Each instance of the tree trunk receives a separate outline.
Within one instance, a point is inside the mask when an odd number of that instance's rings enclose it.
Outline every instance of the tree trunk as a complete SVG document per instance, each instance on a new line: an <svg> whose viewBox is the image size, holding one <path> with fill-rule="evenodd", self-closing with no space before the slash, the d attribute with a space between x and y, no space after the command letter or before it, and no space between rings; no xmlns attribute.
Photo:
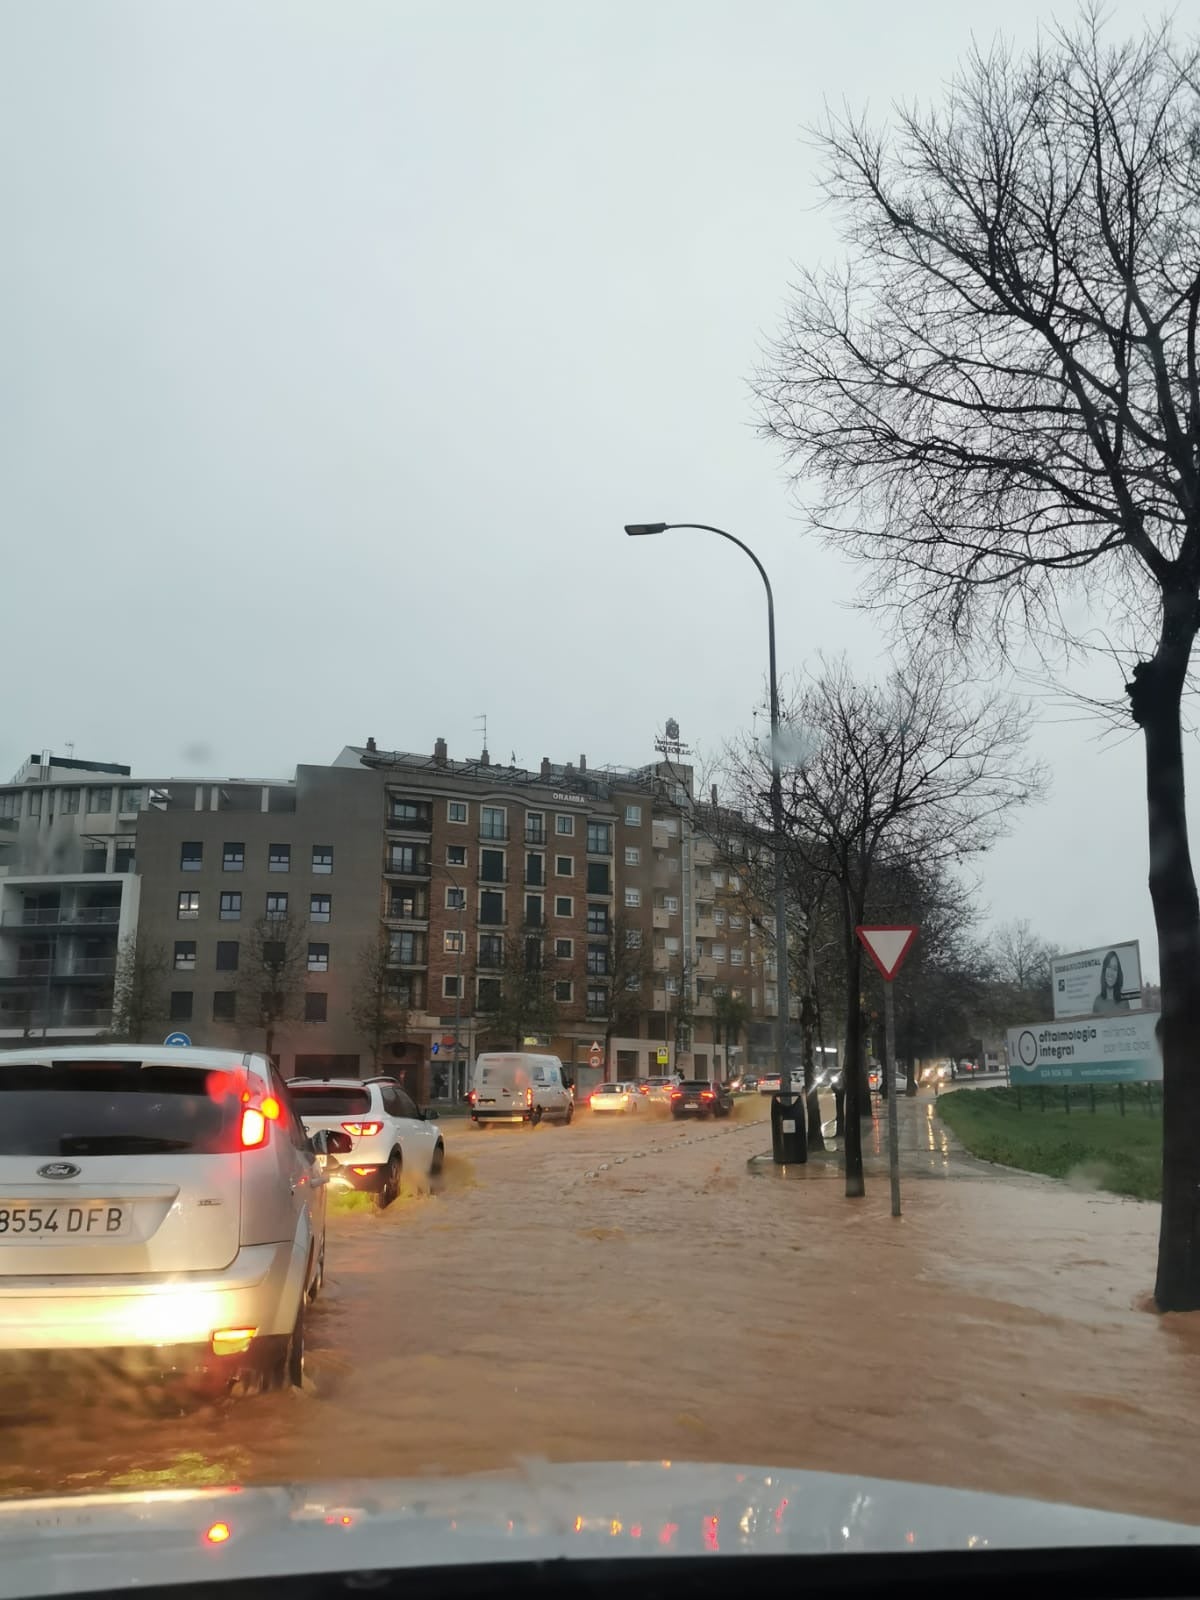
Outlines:
<svg viewBox="0 0 1200 1600"><path fill-rule="evenodd" d="M811 923L806 915L801 940L801 954L800 971L803 976L800 1012L805 1093L807 1116L807 1147L809 1151L821 1151L825 1149L818 1093L815 1080L814 1053L815 1006L813 993L815 975Z"/></svg>
<svg viewBox="0 0 1200 1600"><path fill-rule="evenodd" d="M870 1114L869 1091L865 1096L866 1106L864 1110L860 992L862 977L862 947L854 932L856 917L847 892L844 896L847 986L846 1040L844 1077L845 1089L845 1135L844 1148L845 1192L847 1197L865 1196L861 1125L864 1115Z"/></svg>
<svg viewBox="0 0 1200 1600"><path fill-rule="evenodd" d="M1143 729L1146 755L1150 889L1158 938L1162 996L1163 1120L1162 1204L1155 1295L1160 1311L1200 1310L1200 1077L1195 1069L1200 1056L1200 912L1188 838L1181 739L1181 697L1195 626L1195 600L1186 595L1164 595L1163 633L1154 659L1136 666L1128 688L1133 718Z"/></svg>

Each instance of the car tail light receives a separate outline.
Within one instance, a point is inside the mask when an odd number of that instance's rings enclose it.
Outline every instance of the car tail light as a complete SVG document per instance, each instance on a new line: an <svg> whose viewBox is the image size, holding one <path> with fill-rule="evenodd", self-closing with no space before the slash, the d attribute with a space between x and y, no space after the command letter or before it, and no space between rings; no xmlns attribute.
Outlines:
<svg viewBox="0 0 1200 1600"><path fill-rule="evenodd" d="M531 1087L527 1087L525 1091L525 1102L527 1107L532 1106L533 1100L533 1092Z"/></svg>
<svg viewBox="0 0 1200 1600"><path fill-rule="evenodd" d="M683 1091L676 1089L671 1092L670 1098L673 1100L682 1099L683 1097Z"/></svg>
<svg viewBox="0 0 1200 1600"><path fill-rule="evenodd" d="M263 1110L257 1107L245 1106L242 1113L240 1136L242 1149L246 1150L261 1147L267 1142L268 1132L268 1120Z"/></svg>
<svg viewBox="0 0 1200 1600"><path fill-rule="evenodd" d="M716 1097L713 1092L706 1090L701 1092L700 1096L701 1100L710 1100Z"/></svg>
<svg viewBox="0 0 1200 1600"><path fill-rule="evenodd" d="M213 1330L211 1337L212 1352L217 1356L239 1354L246 1351L258 1332L257 1326Z"/></svg>
<svg viewBox="0 0 1200 1600"><path fill-rule="evenodd" d="M341 1127L346 1133L358 1137L370 1137L376 1135L382 1131L383 1124L379 1121L369 1121L365 1122L342 1122Z"/></svg>
<svg viewBox="0 0 1200 1600"><path fill-rule="evenodd" d="M231 1533L228 1524L222 1520L210 1525L206 1531L204 1537L207 1543L214 1545L223 1543L229 1540Z"/></svg>
<svg viewBox="0 0 1200 1600"><path fill-rule="evenodd" d="M474 1106L477 1100L477 1091L472 1089L468 1092L467 1099L469 1105Z"/></svg>

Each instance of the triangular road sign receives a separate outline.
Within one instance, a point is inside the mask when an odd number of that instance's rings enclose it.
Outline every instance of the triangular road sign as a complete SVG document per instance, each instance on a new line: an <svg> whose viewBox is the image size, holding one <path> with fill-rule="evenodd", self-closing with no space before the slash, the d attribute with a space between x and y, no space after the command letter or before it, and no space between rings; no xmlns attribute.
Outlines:
<svg viewBox="0 0 1200 1600"><path fill-rule="evenodd" d="M857 926L855 932L883 977L889 983L899 970L918 934L918 925L877 925L873 926Z"/></svg>

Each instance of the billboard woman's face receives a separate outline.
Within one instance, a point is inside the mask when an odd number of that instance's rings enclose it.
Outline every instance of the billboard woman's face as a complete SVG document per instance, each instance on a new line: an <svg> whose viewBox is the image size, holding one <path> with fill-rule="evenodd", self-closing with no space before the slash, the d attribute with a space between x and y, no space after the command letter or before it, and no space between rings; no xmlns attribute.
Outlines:
<svg viewBox="0 0 1200 1600"><path fill-rule="evenodd" d="M1103 986L1110 991L1118 982L1119 972L1119 961L1115 955L1111 954L1105 960L1103 971Z"/></svg>

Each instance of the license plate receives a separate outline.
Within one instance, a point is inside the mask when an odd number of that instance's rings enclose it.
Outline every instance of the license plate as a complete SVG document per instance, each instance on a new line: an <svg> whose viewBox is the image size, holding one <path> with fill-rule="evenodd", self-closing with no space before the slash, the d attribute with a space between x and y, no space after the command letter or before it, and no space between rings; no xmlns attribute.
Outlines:
<svg viewBox="0 0 1200 1600"><path fill-rule="evenodd" d="M132 1231L132 1208L128 1205L97 1202L74 1204L16 1203L0 1203L0 1244L22 1242L35 1238L51 1241L88 1238L127 1238Z"/></svg>

